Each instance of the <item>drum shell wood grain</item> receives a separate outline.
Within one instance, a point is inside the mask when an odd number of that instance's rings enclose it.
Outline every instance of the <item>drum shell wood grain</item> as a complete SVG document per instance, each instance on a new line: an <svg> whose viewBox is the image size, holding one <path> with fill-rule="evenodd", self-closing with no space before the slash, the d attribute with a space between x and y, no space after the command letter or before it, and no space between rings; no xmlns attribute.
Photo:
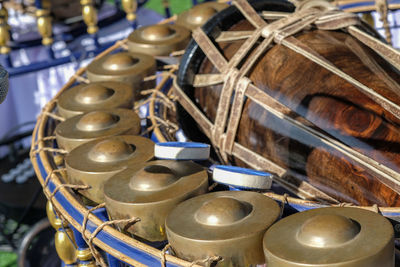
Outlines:
<svg viewBox="0 0 400 267"><path fill-rule="evenodd" d="M313 123L315 128L319 128L359 152L399 172L400 168L400 158L395 149L400 143L400 125L399 120L350 84L304 57L280 45L276 45L262 56L256 63L249 76L255 85L300 115ZM341 201L364 205L399 206L400 200L396 188L388 186L379 181L379 176L356 163L337 151L330 153L330 160L323 160L324 150L329 149L320 142L267 112L264 108L247 98L244 106L236 137L236 142L274 162L284 168L291 170L297 178L307 181ZM344 32L315 30L295 35L299 40L314 50L355 79L372 88L395 103L400 104L400 97L396 92L400 78L399 72L374 52ZM202 53L196 52L197 58L181 67L179 74L185 73L186 77L179 77L178 82L186 92L198 105L209 119L214 122L221 89L220 85L198 88L194 88L190 85L196 73L218 73L208 60L201 61ZM242 42L221 44L221 49L227 59L231 58ZM217 36L225 20L221 19L218 23L207 22L205 28L213 26L220 29L208 29L213 37ZM253 29L246 21L233 25L232 30L244 30ZM185 125L181 118L188 118L181 108L180 113L182 125L189 137L199 140ZM230 156L230 163L244 165L242 161Z"/></svg>

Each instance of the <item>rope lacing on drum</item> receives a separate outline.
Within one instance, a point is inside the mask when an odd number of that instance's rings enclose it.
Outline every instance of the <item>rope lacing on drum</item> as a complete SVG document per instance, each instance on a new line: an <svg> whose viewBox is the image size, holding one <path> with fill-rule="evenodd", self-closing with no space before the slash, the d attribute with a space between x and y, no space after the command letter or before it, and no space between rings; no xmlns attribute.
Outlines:
<svg viewBox="0 0 400 267"><path fill-rule="evenodd" d="M312 123L306 120L299 122L295 113L284 105L247 80L248 72L260 56L275 43L279 43L293 51L300 54L355 86L365 95L381 105L388 112L400 119L400 107L388 99L348 75L293 36L298 32L311 26L326 30L344 30L365 45L373 49L395 67L400 70L400 52L369 35L356 27L359 23L358 15L341 12L332 6L321 5L319 1L308 1L289 16L280 16L280 19L268 24L257 14L246 0L237 0L233 2L243 14L256 29L243 43L228 62L201 28L196 29L193 33L193 37L208 59L221 74L224 79L220 80L218 74L214 75L209 85L223 83L214 123L207 118L178 85L175 78L174 83L174 92L180 103L194 119L203 131L210 139L216 150L226 162L229 155L233 155L256 169L263 169L268 168L279 175L285 173L280 166L253 151L245 148L235 141L244 101L247 98L260 105L274 115L286 121L298 129L316 138L328 146L337 150L364 167L378 174L384 184L393 187L400 179L400 175L388 167L370 158L323 133L313 128ZM247 58L241 68L237 69L238 64L251 52L251 57ZM233 105L231 99L234 91L234 96ZM194 79L203 82L206 79L200 79ZM208 74L197 74L196 76L206 75ZM239 40L244 38L239 35ZM320 191L316 187L314 191ZM264 39L259 42L260 38Z"/></svg>

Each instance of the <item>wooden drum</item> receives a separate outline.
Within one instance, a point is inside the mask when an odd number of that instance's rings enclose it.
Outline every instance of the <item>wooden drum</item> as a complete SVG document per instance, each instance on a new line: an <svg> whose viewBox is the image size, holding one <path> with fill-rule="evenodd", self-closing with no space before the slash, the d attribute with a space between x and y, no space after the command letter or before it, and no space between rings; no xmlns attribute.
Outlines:
<svg viewBox="0 0 400 267"><path fill-rule="evenodd" d="M270 1L254 2L253 8L245 1L236 1L241 11L234 7L228 8L212 19L201 29L194 31L194 39L190 44L180 66L175 91L181 104L179 114L182 127L190 139L211 142L218 156L226 163L271 171L277 174L277 181L294 192L303 192L305 196L333 203L348 202L360 205L400 206L400 124L399 65L393 50L375 38L376 34L353 14L344 13L312 1L292 14L294 6L286 2ZM194 127L192 117L205 135L201 138Z"/></svg>

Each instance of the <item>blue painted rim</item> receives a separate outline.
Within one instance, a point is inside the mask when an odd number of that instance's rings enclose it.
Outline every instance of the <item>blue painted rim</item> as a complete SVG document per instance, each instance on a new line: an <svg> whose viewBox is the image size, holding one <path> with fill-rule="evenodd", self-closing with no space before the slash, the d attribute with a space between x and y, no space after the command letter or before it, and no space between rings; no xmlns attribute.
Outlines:
<svg viewBox="0 0 400 267"><path fill-rule="evenodd" d="M209 148L210 146L210 145L202 143L194 142L163 142L161 143L157 143L157 146L172 147L193 148Z"/></svg>
<svg viewBox="0 0 400 267"><path fill-rule="evenodd" d="M375 7L375 2L373 1L364 1L366 2L353 3L349 4L339 5L339 8L344 10L353 8L362 7L366 7L370 6L371 7ZM388 0L388 5L395 4L400 4L400 0L390 0L389 2Z"/></svg>
<svg viewBox="0 0 400 267"><path fill-rule="evenodd" d="M96 239L109 246L113 248L123 254L128 258L132 259L146 265L151 266L156 266L160 265L160 260L156 257L138 248L132 246L102 230L97 234ZM60 191L57 191L53 199L55 199L71 217L75 220L77 224L82 225L83 221L84 215L77 210L77 208L72 205ZM38 153L36 156L36 161L40 174L41 175L37 178L43 181L48 174L45 169L42 162L41 158ZM88 220L86 230L92 233L96 230L97 226L90 220ZM47 187L51 193L54 191L56 187L52 181L49 181ZM181 266L168 262L167 261L166 266L173 267L178 267ZM36 133L35 140L37 140L37 131ZM37 149L36 145L33 149Z"/></svg>

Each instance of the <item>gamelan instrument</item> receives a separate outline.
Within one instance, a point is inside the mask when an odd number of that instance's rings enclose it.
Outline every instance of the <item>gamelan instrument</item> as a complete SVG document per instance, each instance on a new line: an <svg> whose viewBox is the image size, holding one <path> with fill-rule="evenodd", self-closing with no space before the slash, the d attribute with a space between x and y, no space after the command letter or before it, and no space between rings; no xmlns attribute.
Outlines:
<svg viewBox="0 0 400 267"><path fill-rule="evenodd" d="M64 264L81 267L86 266L118 267L122 261L132 266L311 266L394 266L395 238L399 235L400 217L400 157L398 149L400 138L399 53L383 43L378 34L355 15L342 12L325 2L309 0L295 4L276 0L234 0L232 6L218 3L204 3L179 16L175 22L173 17L159 24L141 27L100 55L91 63L77 72L48 105L44 107L33 134L31 160L53 211L50 217L61 238L74 233L74 237L58 244Z"/></svg>
<svg viewBox="0 0 400 267"><path fill-rule="evenodd" d="M143 137L130 135L121 135L92 141L79 146L71 151L65 158L65 162L69 182L76 184L81 184L91 186L88 190L82 191L82 194L96 203L100 203L104 202L103 187L108 178L130 166L140 165L153 158L154 152L154 143L149 139Z"/></svg>
<svg viewBox="0 0 400 267"><path fill-rule="evenodd" d="M252 266L264 263L264 255L262 250L261 241L265 232L279 217L280 213L280 209L277 203L273 200L259 193L242 191L229 191L225 192L215 192L196 197L186 201L177 206L168 216L165 223L168 239L175 253L180 257L189 261L199 260L218 255L223 258L223 261L219 262L217 266Z"/></svg>
<svg viewBox="0 0 400 267"><path fill-rule="evenodd" d="M126 230L134 235L151 242L162 241L167 239L164 225L166 217L171 210L181 202L187 199L208 192L208 176L203 167L190 161L155 160L141 165L137 164L115 175L106 182L104 186L104 192L106 207L109 214L112 219L119 219L136 217L141 219L131 228ZM125 225L121 225L122 230Z"/></svg>
<svg viewBox="0 0 400 267"><path fill-rule="evenodd" d="M104 109L127 108L129 109L133 107L134 101L133 88L124 83L118 82L95 82L93 83L76 85L63 93L60 97L57 103L58 110L61 116L68 118L95 110Z"/></svg>
<svg viewBox="0 0 400 267"><path fill-rule="evenodd" d="M176 24L187 28L190 30L193 30L205 24L209 19L222 10L228 7L229 5L225 3L211 2L206 2L199 4L188 10L178 15L176 22Z"/></svg>
<svg viewBox="0 0 400 267"><path fill-rule="evenodd" d="M183 26L168 24L161 24L157 25L144 26L132 32L128 37L128 50L133 53L141 53L153 56L168 56L171 52L183 49L186 47L190 39L190 31Z"/></svg>
<svg viewBox="0 0 400 267"><path fill-rule="evenodd" d="M355 15L338 11L327 3L322 5L317 1L309 1L291 14L294 8L291 4L274 2L254 2L253 8L245 1L236 1L242 12L233 7L226 9L210 20L203 28L194 31L192 40L182 59L174 91L178 95L180 124L190 140L211 142L221 161L232 164L267 170L278 174L277 181L289 188L299 188L326 201L348 202L362 205L399 206L400 164L399 144L400 140L400 127L399 65L393 50L373 37L374 32ZM198 133L199 129L206 135L202 138ZM199 128L192 127L195 122Z"/></svg>
<svg viewBox="0 0 400 267"><path fill-rule="evenodd" d="M318 266L369 267L377 266L388 267L394 266L394 235L393 228L389 221L377 213L357 208L330 207L311 210L295 214L285 218L270 227L264 237L263 243L267 266L272 267L278 266L283 267L314 267Z"/></svg>
<svg viewBox="0 0 400 267"><path fill-rule="evenodd" d="M136 53L124 52L120 52L113 54L109 54L101 58L93 60L88 66L86 72L88 79L92 82L97 82L114 81L126 83L132 87L135 93L134 95L135 99L139 99L141 90L147 89L154 85L154 83L143 81L143 78L155 74L156 63L153 57L148 55Z"/></svg>
<svg viewBox="0 0 400 267"><path fill-rule="evenodd" d="M108 137L116 135L137 135L140 131L140 119L134 111L127 109L112 109L110 110L99 110L90 112L70 118L62 122L56 127L55 132L58 145L69 152L70 151L80 145L101 137Z"/></svg>

